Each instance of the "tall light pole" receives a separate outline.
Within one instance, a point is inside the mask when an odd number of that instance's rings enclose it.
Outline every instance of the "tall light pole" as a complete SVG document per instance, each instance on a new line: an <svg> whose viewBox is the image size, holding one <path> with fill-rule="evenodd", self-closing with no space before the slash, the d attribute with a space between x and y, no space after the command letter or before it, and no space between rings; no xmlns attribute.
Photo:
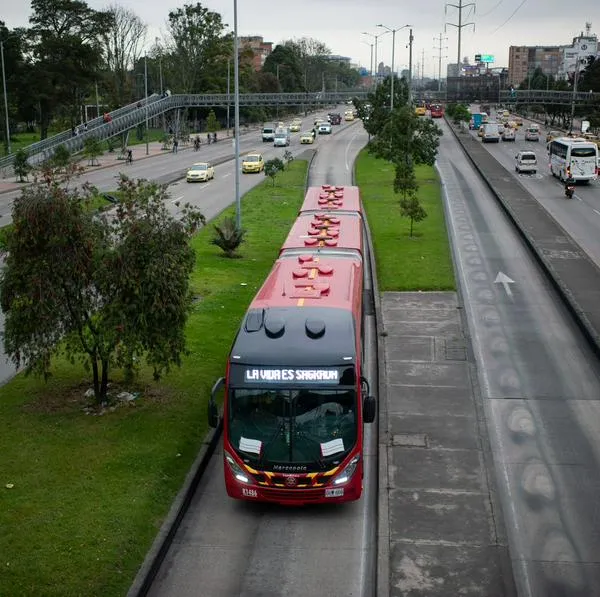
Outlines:
<svg viewBox="0 0 600 597"><path fill-rule="evenodd" d="M363 35L367 35L374 38L375 42L374 43L374 62L375 80L377 83L378 73L377 53L378 45L378 38L388 33L390 31L384 31L383 33L377 34L373 34L366 32L362 32Z"/></svg>
<svg viewBox="0 0 600 597"><path fill-rule="evenodd" d="M231 60L229 57L227 64L227 84L226 88L227 96L227 112L226 116L227 126L227 136L229 136L230 128L230 68Z"/></svg>
<svg viewBox="0 0 600 597"><path fill-rule="evenodd" d="M5 120L6 129L7 149L9 155L11 154L11 150L10 131L9 122L8 103L7 98L6 77L5 73L4 52L3 48L4 46L4 41L0 39L0 51L2 67L3 90L4 98Z"/></svg>
<svg viewBox="0 0 600 597"><path fill-rule="evenodd" d="M413 38L412 27L409 31L409 69L408 88L408 92L409 96L408 101L409 105L412 104L412 49L414 37Z"/></svg>
<svg viewBox="0 0 600 597"><path fill-rule="evenodd" d="M241 230L241 211L240 188L240 158L239 135L239 45L237 25L237 0L234 0L234 92L235 96L234 115L234 136L235 158L235 189L236 211L236 227Z"/></svg>
<svg viewBox="0 0 600 597"><path fill-rule="evenodd" d="M579 58L579 54L576 61L576 68L574 78L573 93L572 95L571 108L570 125L569 134L571 134L573 130L573 125L575 110L575 103L577 91L578 82L579 74L579 64L584 61Z"/></svg>
<svg viewBox="0 0 600 597"><path fill-rule="evenodd" d="M159 60L159 75L160 91L161 99L163 96L163 87L162 64L162 48L159 43L161 38L155 36L155 44L158 46L159 50L158 56ZM165 113L163 110L162 115L162 128L164 133L166 129L165 117Z"/></svg>
<svg viewBox="0 0 600 597"><path fill-rule="evenodd" d="M145 79L145 115L146 137L146 155L150 154L149 153L149 133L148 110L148 89L147 66L147 56L146 52L144 57Z"/></svg>
<svg viewBox="0 0 600 597"><path fill-rule="evenodd" d="M390 108L392 113L394 109L394 92L395 66L394 62L395 58L395 36L396 32L400 30L411 26L409 25L405 25L401 27L396 29L392 29L382 24L376 25L385 29L392 32L392 52L391 75L391 93Z"/></svg>

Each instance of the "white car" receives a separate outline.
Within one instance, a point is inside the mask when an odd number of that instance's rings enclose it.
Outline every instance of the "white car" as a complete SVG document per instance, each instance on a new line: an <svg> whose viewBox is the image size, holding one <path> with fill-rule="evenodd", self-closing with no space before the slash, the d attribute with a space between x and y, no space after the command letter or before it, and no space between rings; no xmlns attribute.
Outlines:
<svg viewBox="0 0 600 597"><path fill-rule="evenodd" d="M186 182L205 182L209 180L214 178L214 167L210 163L204 162L199 162L192 165L189 169L186 174Z"/></svg>
<svg viewBox="0 0 600 597"><path fill-rule="evenodd" d="M516 161L515 169L517 173L526 172L536 174L538 165L537 158L535 152L527 150L523 150L518 153L515 157Z"/></svg>
<svg viewBox="0 0 600 597"><path fill-rule="evenodd" d="M510 141L515 142L516 140L516 134L514 129L509 127L506 127L502 135L502 140L505 142Z"/></svg>
<svg viewBox="0 0 600 597"><path fill-rule="evenodd" d="M540 132L539 127L535 126L531 126L526 129L525 136L525 140L528 141L533 141L538 142L539 140L539 136Z"/></svg>
<svg viewBox="0 0 600 597"><path fill-rule="evenodd" d="M328 122L324 122L319 125L318 131L319 135L324 134L331 134L332 130L332 125Z"/></svg>

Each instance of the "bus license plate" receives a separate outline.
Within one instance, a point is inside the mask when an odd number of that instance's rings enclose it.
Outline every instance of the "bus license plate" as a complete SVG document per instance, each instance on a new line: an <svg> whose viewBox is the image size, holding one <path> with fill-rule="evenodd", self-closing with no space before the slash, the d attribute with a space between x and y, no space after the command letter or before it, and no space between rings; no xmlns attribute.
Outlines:
<svg viewBox="0 0 600 597"><path fill-rule="evenodd" d="M325 496L326 498L331 497L342 497L344 494L344 488L335 488L333 489L326 489L325 492Z"/></svg>

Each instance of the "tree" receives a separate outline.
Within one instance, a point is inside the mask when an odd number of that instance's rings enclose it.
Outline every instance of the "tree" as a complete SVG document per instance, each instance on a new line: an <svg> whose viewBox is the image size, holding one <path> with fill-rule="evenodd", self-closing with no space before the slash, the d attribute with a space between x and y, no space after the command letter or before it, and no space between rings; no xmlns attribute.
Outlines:
<svg viewBox="0 0 600 597"><path fill-rule="evenodd" d="M300 92L304 91L303 71L300 62L300 57L292 44L278 44L266 58L261 72L265 74L268 73L273 76L278 86L277 92ZM279 78L276 77L279 70Z"/></svg>
<svg viewBox="0 0 600 597"><path fill-rule="evenodd" d="M168 13L168 28L171 39L169 56L171 76L176 90L183 93L209 93L221 91L222 79L214 66L219 61L226 63L227 57L232 55L233 40L230 34L224 35L224 25L220 14L209 10L197 2L194 6L189 4Z"/></svg>
<svg viewBox="0 0 600 597"><path fill-rule="evenodd" d="M365 128L370 135L375 136L379 135L390 119L391 93L391 77L386 77L374 90L368 94L367 99L363 104L356 102L359 113L364 109L364 104L369 105L369 120L365 123L363 122ZM394 78L394 106L395 110L400 108L408 103L408 85L405 79L400 79ZM414 115L414 111L411 106L411 111Z"/></svg>
<svg viewBox="0 0 600 597"><path fill-rule="evenodd" d="M410 195L405 198L401 199L400 204L401 216L410 218L410 237L413 237L413 223L422 221L427 215L426 211L421 205L417 196L415 195Z"/></svg>
<svg viewBox="0 0 600 597"><path fill-rule="evenodd" d="M595 92L600 92L600 58L596 57L591 57L582 73L582 79L579 88L583 91L587 91L591 90Z"/></svg>
<svg viewBox="0 0 600 597"><path fill-rule="evenodd" d="M278 158L274 158L267 161L266 160L264 170L265 175L271 178L273 186L275 185L275 179L278 173L284 170L284 164L282 160Z"/></svg>
<svg viewBox="0 0 600 597"><path fill-rule="evenodd" d="M232 258L236 256L235 252L244 241L244 238L246 231L237 227L235 219L231 217L227 217L219 224L213 226L216 232L216 236L210 242L223 250L228 258Z"/></svg>
<svg viewBox="0 0 600 597"><path fill-rule="evenodd" d="M452 119L455 124L465 123L469 122L471 118L471 114L468 107L463 104L457 104L454 108L451 115Z"/></svg>
<svg viewBox="0 0 600 597"><path fill-rule="evenodd" d="M127 104L131 96L133 87L129 73L140 58L147 28L138 16L130 10L116 4L107 8L112 22L109 27L102 33L101 40L105 60L106 68L110 74L110 82L114 90L114 100L117 105Z"/></svg>
<svg viewBox="0 0 600 597"><path fill-rule="evenodd" d="M8 254L0 288L0 303L5 315L4 349L18 368L23 366L26 372L49 377L53 357L62 354L92 370L95 398L98 403L106 402L109 371L116 366L130 368L142 358L151 366L157 379L174 365L179 365L186 350L184 328L192 301L189 280L195 257L187 239L203 221L203 216L186 204L181 221L174 220L165 206L168 201L166 187L144 181L135 182L123 177L119 183L120 202L109 217L89 209L88 202L94 190L71 187L51 175L28 188L14 201L12 213L14 229L7 242Z"/></svg>
<svg viewBox="0 0 600 597"><path fill-rule="evenodd" d="M88 92L88 88L95 83L102 60L102 53L99 37L110 27L111 17L108 13L95 11L89 8L85 2L78 0L32 0L31 5L33 12L29 20L32 26L28 31L29 53L31 57L31 69L30 78L36 84L28 90L33 93L41 111L41 139L46 138L50 121L58 110L64 108L72 126L78 121L80 106Z"/></svg>
<svg viewBox="0 0 600 597"><path fill-rule="evenodd" d="M100 141L95 137L89 137L85 139L84 146L84 153L88 159L88 165L93 166L98 164L96 157L102 154L102 150Z"/></svg>
<svg viewBox="0 0 600 597"><path fill-rule="evenodd" d="M71 159L71 155L69 151L64 144L62 144L57 146L50 161L52 166L56 168L66 168L69 164Z"/></svg>
<svg viewBox="0 0 600 597"><path fill-rule="evenodd" d="M24 178L27 178L29 173L32 168L28 161L28 156L27 151L23 148L21 148L15 153L13 167L15 174L18 178L18 182L24 182Z"/></svg>
<svg viewBox="0 0 600 597"><path fill-rule="evenodd" d="M206 130L209 132L215 132L220 129L220 125L216 117L214 110L210 110L207 117L206 126Z"/></svg>
<svg viewBox="0 0 600 597"><path fill-rule="evenodd" d="M415 195L418 189L418 185L416 179L413 164L406 160L403 160L398 163L395 170L394 187L394 191L397 193L402 193L404 199Z"/></svg>

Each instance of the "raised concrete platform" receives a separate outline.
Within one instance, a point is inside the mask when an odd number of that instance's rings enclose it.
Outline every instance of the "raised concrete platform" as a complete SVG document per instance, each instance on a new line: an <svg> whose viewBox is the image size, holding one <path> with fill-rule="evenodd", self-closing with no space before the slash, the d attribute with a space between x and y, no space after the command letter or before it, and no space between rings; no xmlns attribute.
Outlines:
<svg viewBox="0 0 600 597"><path fill-rule="evenodd" d="M380 412L380 451L387 466L382 467L380 514L388 518L380 523L380 532L387 528L388 534L379 538L384 544L379 557L389 550L388 578L381 579L380 588L392 597L446 597L460 595L468 597L507 597L515 594L504 526L495 497L489 447L471 351L463 329L460 307L455 293L383 293L381 300L383 350L385 383Z"/></svg>

